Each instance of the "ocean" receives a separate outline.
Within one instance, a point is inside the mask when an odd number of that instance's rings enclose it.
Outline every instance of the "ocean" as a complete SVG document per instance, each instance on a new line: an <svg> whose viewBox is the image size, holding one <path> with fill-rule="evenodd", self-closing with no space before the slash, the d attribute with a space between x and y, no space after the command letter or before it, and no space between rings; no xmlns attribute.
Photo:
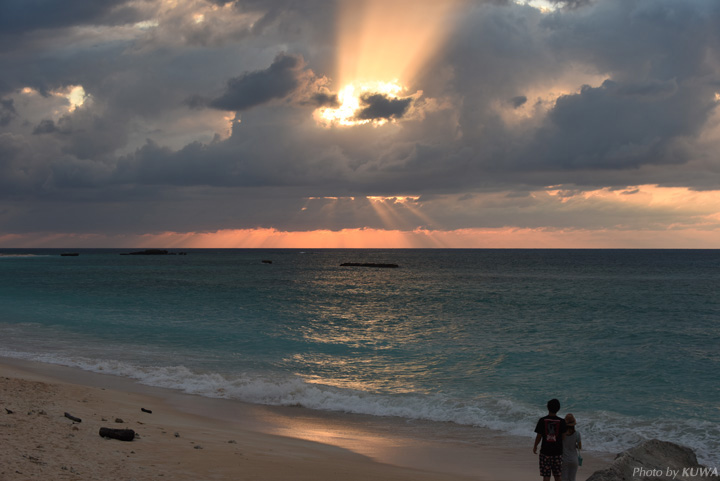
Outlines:
<svg viewBox="0 0 720 481"><path fill-rule="evenodd" d="M561 413L574 412L586 449L613 454L651 437L691 446L705 465L720 466L720 250L374 250L351 249L303 250L190 249L186 255L122 256L133 249L82 249L77 257L61 256L61 250L0 249L0 356L62 365L130 378L141 383L195 394L269 405L298 405L316 410L458 424L534 438L533 428L550 398L561 400ZM346 262L399 264L399 268L345 267Z"/></svg>

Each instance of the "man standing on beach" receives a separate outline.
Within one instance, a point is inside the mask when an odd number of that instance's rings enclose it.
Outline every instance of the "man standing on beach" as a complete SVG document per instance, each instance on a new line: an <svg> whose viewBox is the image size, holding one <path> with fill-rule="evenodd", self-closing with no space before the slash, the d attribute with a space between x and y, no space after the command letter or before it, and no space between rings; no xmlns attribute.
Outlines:
<svg viewBox="0 0 720 481"><path fill-rule="evenodd" d="M539 458L540 475L543 477L543 481L549 481L551 474L556 481L561 481L563 445L562 440L562 435L566 430L566 425L565 420L556 415L560 409L560 403L557 399L553 399L547 402L548 415L539 419L535 429L536 437L533 449L533 453L537 454L537 448L542 440Z"/></svg>

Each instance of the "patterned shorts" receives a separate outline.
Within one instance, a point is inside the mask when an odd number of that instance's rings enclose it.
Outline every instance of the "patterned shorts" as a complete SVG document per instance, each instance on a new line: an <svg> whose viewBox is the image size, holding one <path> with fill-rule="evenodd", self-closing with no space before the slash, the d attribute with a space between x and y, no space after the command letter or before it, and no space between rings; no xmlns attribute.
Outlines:
<svg viewBox="0 0 720 481"><path fill-rule="evenodd" d="M543 477L550 477L551 475L555 476L559 478L561 476L562 468L562 455L555 456L551 456L539 454L539 463L540 475Z"/></svg>

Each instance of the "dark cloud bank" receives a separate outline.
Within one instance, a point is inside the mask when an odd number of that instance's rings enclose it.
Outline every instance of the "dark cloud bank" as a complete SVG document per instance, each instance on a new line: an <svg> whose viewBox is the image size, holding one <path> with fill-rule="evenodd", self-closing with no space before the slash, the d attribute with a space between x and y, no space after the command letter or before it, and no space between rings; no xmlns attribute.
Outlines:
<svg viewBox="0 0 720 481"><path fill-rule="evenodd" d="M132 23L157 18L157 9L140 10L137 3L109 0L94 2L43 2L44 8L30 8L38 2L0 2L0 59L6 67L0 74L0 232L20 232L38 230L108 231L205 230L262 226L299 229L350 227L371 217L313 218L304 224L296 219L306 197L414 194L431 202L432 196L501 191L523 192L561 183L580 190L646 184L716 189L719 184L718 135L711 134L720 86L720 4L714 0L609 0L556 2L563 7L550 14L510 2L472 2L465 7L441 52L412 87L423 90L422 98L391 98L375 92L363 97L358 119L395 119L401 122L388 128L368 126L347 129L318 127L311 116L316 106L338 103L331 81L336 46L332 26L333 2L236 2L226 11L255 18L242 32L217 20L213 47L193 44L191 37L171 36L161 23L149 32L126 33ZM68 85L82 85L93 100L69 113L39 115L20 91L30 85L47 98ZM230 132L206 140L188 139L172 146L164 143L182 121L235 113ZM88 24L108 28L108 39L87 40L88 33L71 29ZM493 224L467 214L467 226ZM563 88L563 93L549 99L540 95ZM464 226L460 215L452 227ZM586 78L599 80L583 86Z"/></svg>
<svg viewBox="0 0 720 481"><path fill-rule="evenodd" d="M220 96L209 101L208 106L221 110L236 111L246 110L252 107L266 103L272 100L285 98L299 88L303 62L301 58L285 54L280 54L275 59L271 66L264 70L247 73L241 76L228 80L226 91Z"/></svg>
<svg viewBox="0 0 720 481"><path fill-rule="evenodd" d="M364 120L385 119L389 120L402 118L407 111L412 101L412 98L393 98L380 93L373 93L361 96L362 106L361 110L357 113L356 118L360 120Z"/></svg>

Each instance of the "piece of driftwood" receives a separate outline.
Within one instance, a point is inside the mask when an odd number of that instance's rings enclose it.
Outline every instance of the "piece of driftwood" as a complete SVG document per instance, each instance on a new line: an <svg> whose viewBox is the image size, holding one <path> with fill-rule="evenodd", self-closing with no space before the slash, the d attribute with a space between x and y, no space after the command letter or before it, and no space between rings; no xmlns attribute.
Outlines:
<svg viewBox="0 0 720 481"><path fill-rule="evenodd" d="M102 437L120 440L123 441L133 441L135 437L135 432L131 429L118 429L102 427L99 431L99 435Z"/></svg>
<svg viewBox="0 0 720 481"><path fill-rule="evenodd" d="M141 408L141 411L146 413L150 413L151 414L152 412L153 411L145 408Z"/></svg>
<svg viewBox="0 0 720 481"><path fill-rule="evenodd" d="M70 414L66 412L65 411L64 416L67 418L77 423L81 423L82 421L81 419Z"/></svg>

